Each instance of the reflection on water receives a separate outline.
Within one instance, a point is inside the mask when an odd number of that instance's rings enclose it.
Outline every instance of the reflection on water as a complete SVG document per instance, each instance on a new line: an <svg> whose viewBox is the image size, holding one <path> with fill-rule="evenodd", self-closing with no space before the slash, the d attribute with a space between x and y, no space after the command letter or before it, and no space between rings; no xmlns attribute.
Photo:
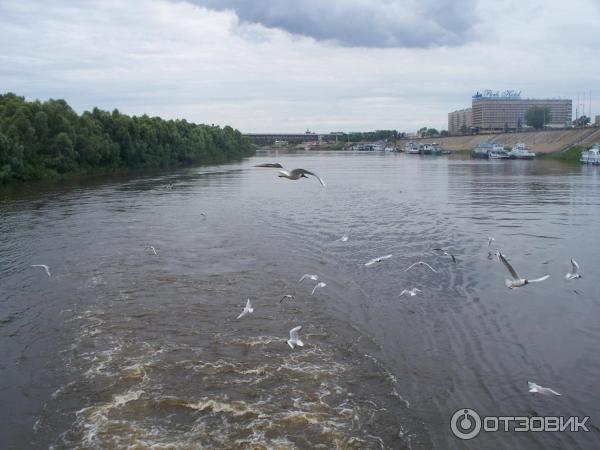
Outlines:
<svg viewBox="0 0 600 450"><path fill-rule="evenodd" d="M597 343L600 338L597 241L600 195L600 169L537 161L479 161L399 155L329 153L262 155L239 164L68 185L38 186L0 191L0 328L3 358L0 362L0 448L405 448L598 448L598 433L488 434L469 442L458 441L450 435L449 420L456 409L468 407L488 415L576 415L600 417L600 398L595 387L600 371ZM550 272L550 280L513 291L504 288L505 268L487 253L499 247L517 269L532 278ZM274 170L253 168L254 164L274 161L315 171L327 181L324 190L315 179L292 181L277 178ZM526 393L529 379L563 393L563 397L551 398ZM291 350L285 342L290 328L301 324L305 348ZM317 273L328 285L311 296L312 283L296 283L302 273ZM567 282L564 278L573 256L581 265L583 279ZM251 298L256 312L236 322L247 297ZM419 266L407 273L404 269L420 259L434 266L437 274ZM394 257L371 267L363 266L370 258L391 253ZM457 264L431 250L439 246L456 254ZM49 264L53 278L31 269L30 264ZM416 297L399 296L402 289L422 289ZM279 303L282 294L295 294L295 301ZM336 241L350 228L349 241ZM486 246L488 235L496 238L490 249Z"/></svg>

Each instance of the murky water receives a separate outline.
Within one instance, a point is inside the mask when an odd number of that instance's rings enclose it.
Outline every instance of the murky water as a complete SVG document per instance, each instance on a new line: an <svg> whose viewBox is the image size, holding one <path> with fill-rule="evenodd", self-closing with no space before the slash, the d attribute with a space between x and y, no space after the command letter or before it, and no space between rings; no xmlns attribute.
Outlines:
<svg viewBox="0 0 600 450"><path fill-rule="evenodd" d="M599 448L600 315L599 280L600 168L571 166L545 161L479 161L399 155L323 153L280 155L273 153L232 165L180 171L165 175L101 180L94 183L0 191L0 448L350 448L476 448ZM591 415L590 433L486 433L469 442L452 437L449 419L458 408L473 408L483 415ZM550 280L515 290L505 288L506 269L488 254L488 235L526 277L551 274ZM314 170L326 180L326 189L313 179L294 181L277 178L274 170L253 168L254 164L273 161ZM301 324L305 348L290 349L286 343L289 329ZM562 397L528 394L528 379L559 391ZM327 285L311 296L313 282L296 283L303 273L317 273ZM583 278L569 282L564 279L572 256L580 263ZM253 301L255 313L236 321L248 297ZM436 274L421 266L406 273L405 268L420 259L434 266ZM366 260L390 253L393 258L367 268ZM457 263L435 253L436 246L456 254ZM399 296L402 289L421 288L417 297ZM49 264L52 278L30 264ZM295 294L295 301L279 303L282 294ZM335 241L350 228L348 242Z"/></svg>

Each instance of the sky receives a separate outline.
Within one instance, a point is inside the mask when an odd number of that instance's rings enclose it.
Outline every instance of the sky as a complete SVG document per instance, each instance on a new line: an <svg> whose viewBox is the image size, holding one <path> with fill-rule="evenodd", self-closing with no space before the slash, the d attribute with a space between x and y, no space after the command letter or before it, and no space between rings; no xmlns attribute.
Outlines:
<svg viewBox="0 0 600 450"><path fill-rule="evenodd" d="M97 107L133 115L149 115L239 128L242 132L366 131L386 128L412 132L424 126L447 129L447 113L470 106L472 94L483 89L520 91L526 98L572 98L575 106L584 91L586 114L591 90L592 116L600 113L600 0L585 0L241 0L0 0L0 93L13 92L30 100L65 99L78 113Z"/></svg>

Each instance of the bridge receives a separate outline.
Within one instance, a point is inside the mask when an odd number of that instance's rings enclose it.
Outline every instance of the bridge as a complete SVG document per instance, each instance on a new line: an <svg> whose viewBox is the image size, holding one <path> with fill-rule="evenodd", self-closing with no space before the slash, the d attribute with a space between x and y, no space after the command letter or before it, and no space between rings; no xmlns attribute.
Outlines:
<svg viewBox="0 0 600 450"><path fill-rule="evenodd" d="M339 137L345 135L342 133L313 133L308 131L304 133L249 133L242 135L248 138L253 143L259 145L267 145L272 144L276 141L286 141L292 143L300 143L313 141L326 142L337 142Z"/></svg>

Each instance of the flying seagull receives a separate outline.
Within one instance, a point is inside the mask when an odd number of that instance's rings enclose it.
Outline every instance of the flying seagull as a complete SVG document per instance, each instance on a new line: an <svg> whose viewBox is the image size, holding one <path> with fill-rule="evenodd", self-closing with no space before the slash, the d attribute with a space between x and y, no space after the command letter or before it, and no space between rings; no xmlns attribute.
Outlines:
<svg viewBox="0 0 600 450"><path fill-rule="evenodd" d="M157 255L157 252L154 246L150 245L149 248L153 251L154 255Z"/></svg>
<svg viewBox="0 0 600 450"><path fill-rule="evenodd" d="M324 282L320 282L316 284L311 293L311 295L314 295L315 291L319 288L322 288L327 286L328 285Z"/></svg>
<svg viewBox="0 0 600 450"><path fill-rule="evenodd" d="M364 265L368 267L376 263L378 263L384 260L386 260L392 257L393 256L392 254L388 254L388 255L383 256L371 259L372 260L367 261Z"/></svg>
<svg viewBox="0 0 600 450"><path fill-rule="evenodd" d="M278 177L282 177L287 178L293 180L297 180L301 178L308 178L307 175L311 175L318 179L318 180L323 187L325 187L324 181L316 174L310 171L301 168L297 168L292 170L288 170L284 169L282 165L278 163L267 163L254 166L257 167L278 168L282 169L279 173Z"/></svg>
<svg viewBox="0 0 600 450"><path fill-rule="evenodd" d="M435 273L437 273L437 271L431 266L425 262L421 261L417 261L419 262L414 263L404 270L407 271L413 268L414 266L421 265L428 267L429 269Z"/></svg>
<svg viewBox="0 0 600 450"><path fill-rule="evenodd" d="M283 295L280 301L281 304L284 300L294 300L295 298L295 296L290 294L287 294Z"/></svg>
<svg viewBox="0 0 600 450"><path fill-rule="evenodd" d="M309 178L305 175L311 175L318 179L318 180L323 187L325 187L325 183L319 176L314 173L304 169L298 168L290 171L284 170L280 170L278 177L282 177L287 178L293 180L297 180L301 178Z"/></svg>
<svg viewBox="0 0 600 450"><path fill-rule="evenodd" d="M237 318L236 320L238 320L246 315L246 314L253 313L254 310L252 306L249 298L248 297L247 302L243 310Z"/></svg>
<svg viewBox="0 0 600 450"><path fill-rule="evenodd" d="M346 242L349 240L350 230L349 228L346 233L341 236L340 238L335 240L334 242L340 241L341 242Z"/></svg>
<svg viewBox="0 0 600 450"><path fill-rule="evenodd" d="M558 396L562 395L561 394L550 388L543 387L533 382L529 381L528 382L529 393L552 394Z"/></svg>
<svg viewBox="0 0 600 450"><path fill-rule="evenodd" d="M573 259L571 257L572 271L572 272L567 273L565 277L567 280L571 280L579 278L581 278L581 276L578 272L579 268L579 264Z"/></svg>
<svg viewBox="0 0 600 450"><path fill-rule="evenodd" d="M31 265L31 267L39 267L44 268L45 271L49 278L50 276L51 278L51 274L48 266L44 264L34 264L36 265Z"/></svg>
<svg viewBox="0 0 600 450"><path fill-rule="evenodd" d="M457 261L454 255L440 248L435 248L432 250L439 252L444 256L446 256L451 257L453 262L454 262L456 265Z"/></svg>
<svg viewBox="0 0 600 450"><path fill-rule="evenodd" d="M539 278L535 279L525 279L520 277L512 266L506 259L504 255L498 250L497 255L499 259L504 265L510 273L512 279L506 279L505 282L506 286L511 289L524 286L527 284L534 282L540 282L547 279L551 276L547 274Z"/></svg>
<svg viewBox="0 0 600 450"><path fill-rule="evenodd" d="M293 350L295 346L297 346L301 347L305 345L304 344L299 338L299 332L302 328L302 326L298 326L290 330L289 334L290 338L287 341L288 344Z"/></svg>
<svg viewBox="0 0 600 450"><path fill-rule="evenodd" d="M312 274L304 274L298 281L298 283L302 282L305 279L309 279L315 281L316 281L319 279L318 275Z"/></svg>
<svg viewBox="0 0 600 450"><path fill-rule="evenodd" d="M414 288L410 290L406 290L406 289L401 292L400 296L403 296L404 294L408 294L412 297L417 295L417 292L423 292L417 288Z"/></svg>

